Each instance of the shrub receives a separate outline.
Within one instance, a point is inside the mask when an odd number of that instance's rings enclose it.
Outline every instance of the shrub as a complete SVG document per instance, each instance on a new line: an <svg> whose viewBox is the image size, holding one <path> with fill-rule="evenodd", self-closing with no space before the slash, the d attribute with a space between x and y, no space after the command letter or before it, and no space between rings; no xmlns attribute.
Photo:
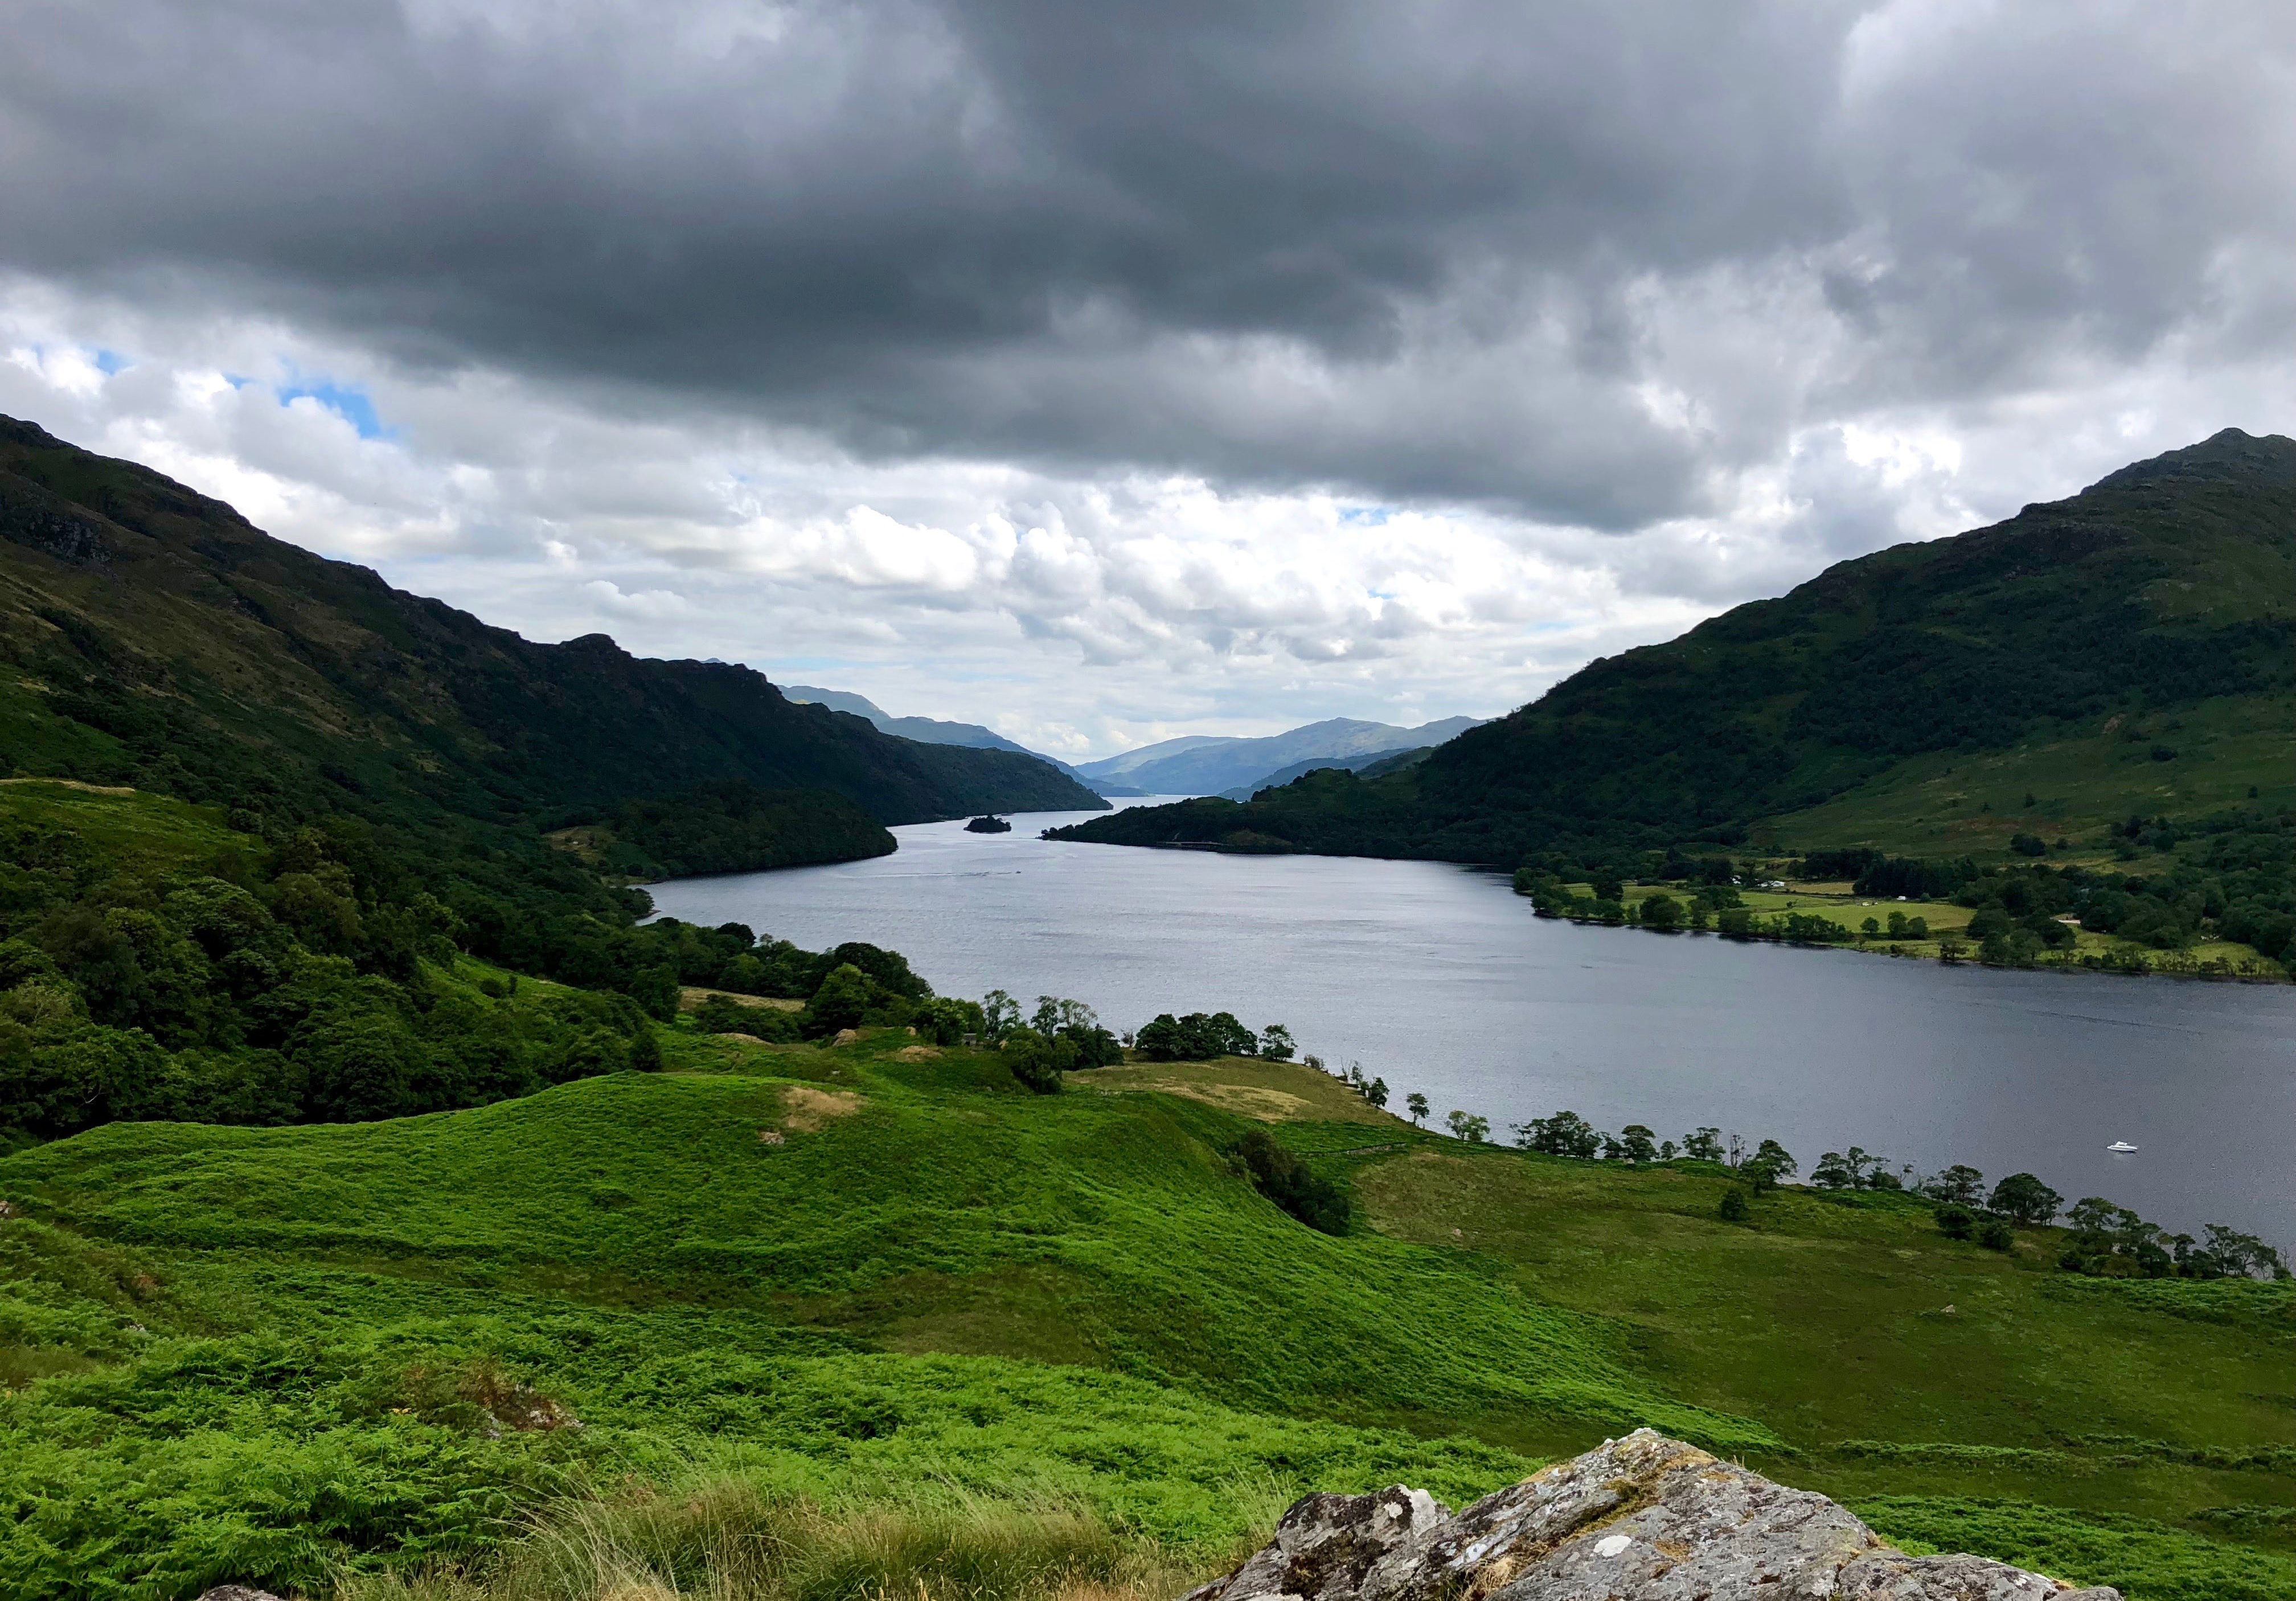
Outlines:
<svg viewBox="0 0 2296 1601"><path fill-rule="evenodd" d="M1717 1209L1717 1215L1721 1221L1736 1223L1747 1221L1751 1215L1751 1207L1745 1190L1734 1185L1725 1190Z"/></svg>
<svg viewBox="0 0 2296 1601"><path fill-rule="evenodd" d="M1263 1129L1255 1127L1245 1131L1230 1153L1261 1195L1300 1222L1326 1234L1341 1235L1347 1231L1349 1212L1347 1196L1336 1183L1316 1175L1300 1157L1274 1140Z"/></svg>
<svg viewBox="0 0 2296 1601"><path fill-rule="evenodd" d="M1948 1203L1939 1207L1935 1215L1940 1231L1949 1238L1966 1240L1972 1237L1976 1225L1976 1216L1970 1209L1956 1203Z"/></svg>
<svg viewBox="0 0 2296 1601"><path fill-rule="evenodd" d="M1975 1238L1980 1245L1988 1249L2002 1252L2012 1251L2015 1243L2014 1230L2007 1220L1998 1217L1991 1217L1985 1220L1977 1227Z"/></svg>
<svg viewBox="0 0 2296 1601"><path fill-rule="evenodd" d="M1048 1037L1022 1025L1008 1032L999 1050L1013 1075L1033 1093L1057 1094L1062 1087L1062 1074L1078 1066L1078 1053L1075 1041L1064 1037Z"/></svg>

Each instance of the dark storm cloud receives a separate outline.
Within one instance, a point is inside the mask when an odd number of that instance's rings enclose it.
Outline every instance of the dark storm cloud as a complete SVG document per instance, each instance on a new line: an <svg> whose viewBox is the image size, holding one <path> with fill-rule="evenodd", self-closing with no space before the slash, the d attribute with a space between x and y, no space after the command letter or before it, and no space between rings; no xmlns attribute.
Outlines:
<svg viewBox="0 0 2296 1601"><path fill-rule="evenodd" d="M2287 249L2292 158L2282 86L2296 18L2284 4L2061 8L1802 3L1100 4L1031 0L659 6L76 0L15 7L0 72L0 256L39 276L316 322L414 361L629 388L638 404L743 412L824 429L865 453L980 455L1091 470L1141 464L1263 485L1340 483L1386 499L1482 500L1545 519L1623 528L1710 507L1719 477L1783 455L1814 394L1838 408L1960 402L2243 316L2243 253Z"/></svg>

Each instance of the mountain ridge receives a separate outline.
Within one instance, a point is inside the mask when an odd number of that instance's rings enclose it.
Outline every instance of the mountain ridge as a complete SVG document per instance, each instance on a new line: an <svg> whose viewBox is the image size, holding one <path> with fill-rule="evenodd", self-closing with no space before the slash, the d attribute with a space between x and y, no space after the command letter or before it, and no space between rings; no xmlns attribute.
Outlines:
<svg viewBox="0 0 2296 1601"><path fill-rule="evenodd" d="M1410 750L1439 744L1478 724L1477 719L1456 715L1409 728L1358 719L1330 718L1262 738L1187 736L1078 766L1086 781L1116 776L1150 794L1213 795L1229 788L1257 788L1304 761L1355 757Z"/></svg>
<svg viewBox="0 0 2296 1601"><path fill-rule="evenodd" d="M882 732L922 743L999 750L1026 756L1047 764L1082 785L1086 782L1075 766L1013 741L984 725L918 716L895 716L858 693L808 685L784 684L778 686L786 698L801 704L817 704L865 717Z"/></svg>
<svg viewBox="0 0 2296 1601"><path fill-rule="evenodd" d="M882 734L865 719L790 701L762 675L738 665L640 659L596 633L554 644L531 641L435 600L394 588L369 568L322 557L263 533L230 507L139 465L86 453L29 422L0 419L0 641L19 670L0 690L0 761L20 772L115 782L298 817L347 805L554 825L700 784L737 780L768 789L823 789L859 805L881 823L916 821L989 810L1087 809L1098 799L1039 762L999 751L924 745Z"/></svg>
<svg viewBox="0 0 2296 1601"><path fill-rule="evenodd" d="M1749 840L1797 849L1847 842L1790 836L1795 816L1825 808L1831 829L1860 828L1855 800L1959 757L2002 756L1999 796L1950 785L1931 798L1920 837L1953 850L2005 851L2016 821L2015 752L2077 739L2135 739L2149 721L2179 714L2206 728L2272 726L2271 700L2296 686L2296 440L2226 430L2195 445L2128 465L2063 501L2030 505L2003 522L1939 540L1903 543L1831 567L1782 596L1736 606L1672 640L1591 662L1534 702L1443 745L1406 770L1370 778L1314 772L1240 808L1220 801L1135 811L1062 831L1065 837L1113 843L1215 843L1236 836L1250 848L1430 857L1511 866L1539 855L1574 857ZM2251 750L2232 766L2230 738L2185 745L2148 739L2084 770L2059 812L2062 831L2141 814L2283 793L2288 762Z"/></svg>

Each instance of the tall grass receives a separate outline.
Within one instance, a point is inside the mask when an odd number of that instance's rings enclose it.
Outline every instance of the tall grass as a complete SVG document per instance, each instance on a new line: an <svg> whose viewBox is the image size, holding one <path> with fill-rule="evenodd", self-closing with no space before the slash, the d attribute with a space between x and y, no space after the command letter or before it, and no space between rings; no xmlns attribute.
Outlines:
<svg viewBox="0 0 2296 1601"><path fill-rule="evenodd" d="M1089 1507L992 1499L940 1489L905 1499L832 1504L781 1494L744 1480L721 1476L674 1491L635 1490L614 1499L567 1502L537 1519L528 1537L506 1545L477 1566L345 1577L339 1601L1168 1601L1210 1573L1217 1561L1114 1529Z"/></svg>

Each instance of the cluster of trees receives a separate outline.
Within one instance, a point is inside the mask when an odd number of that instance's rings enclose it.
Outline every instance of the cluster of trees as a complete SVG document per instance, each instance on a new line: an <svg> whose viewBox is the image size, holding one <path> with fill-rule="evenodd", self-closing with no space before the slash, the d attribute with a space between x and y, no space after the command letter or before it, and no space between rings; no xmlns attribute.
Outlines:
<svg viewBox="0 0 2296 1601"><path fill-rule="evenodd" d="M2184 1233L2172 1234L2103 1197L2086 1197L2066 1211L2072 1238L2060 1258L2060 1267L2089 1275L2202 1278L2291 1277L2282 1254L2256 1238L2219 1224L2205 1224L2201 1240Z"/></svg>
<svg viewBox="0 0 2296 1601"><path fill-rule="evenodd" d="M2025 966L2076 943L2073 925L2157 951L2171 952L2211 937L2250 945L2269 960L2296 960L2296 813L2226 811L2181 826L2163 818L2132 817L2112 829L2123 860L2135 860L2143 849L2166 854L2181 841L2200 847L2151 874L2070 866L2017 865L1980 870L1972 863L1883 857L1868 864L1856 881L1859 894L1943 895L1975 911L1966 932L1980 960L1994 965Z"/></svg>
<svg viewBox="0 0 2296 1601"><path fill-rule="evenodd" d="M1273 1023L1256 1034L1228 1011L1191 1014L1177 1017L1169 1013L1160 1014L1138 1030L1131 1042L1142 1058L1149 1061L1207 1060L1225 1056L1259 1057L1272 1061L1290 1061L1297 1047L1287 1027Z"/></svg>
<svg viewBox="0 0 2296 1601"><path fill-rule="evenodd" d="M1321 1057L1311 1054L1303 1058L1303 1065L1314 1070L1331 1074L1375 1108L1384 1109L1390 1099L1390 1089L1382 1077L1365 1077L1359 1062L1350 1062L1345 1069L1328 1066ZM1426 1108L1424 1096L1414 1096L1411 1099L1416 1108L1414 1122L1424 1118Z"/></svg>
<svg viewBox="0 0 2296 1601"><path fill-rule="evenodd" d="M1799 1171L1796 1160L1775 1139L1764 1139L1750 1150L1741 1138L1733 1134L1726 1144L1720 1129L1701 1126L1677 1140L1660 1140L1647 1125L1628 1124L1615 1136L1599 1130L1576 1112L1567 1110L1512 1126L1518 1148L1544 1154L1587 1160L1598 1159L1635 1164L1685 1159L1725 1164L1758 1190L1770 1189Z"/></svg>
<svg viewBox="0 0 2296 1601"><path fill-rule="evenodd" d="M1035 1011L1023 1020L1017 1002L1002 989L990 992L979 1009L980 1035L997 1046L1013 1074L1023 1085L1038 1093L1058 1093L1064 1072L1115 1065L1123 1059L1123 1050L1116 1036L1101 1025L1094 1009L1081 1001L1040 994Z"/></svg>
<svg viewBox="0 0 2296 1601"><path fill-rule="evenodd" d="M629 963L627 909L606 896L586 905L539 885L523 906L496 903L467 880L434 894L383 834L340 817L263 843L231 846L196 866L142 867L59 826L19 821L0 831L0 1142L53 1139L116 1118L163 1118L258 1124L386 1117L492 1101L586 1074L654 1066L660 1058L650 1019L674 1012L677 984L661 959ZM454 981L446 971L460 952L485 944L488 930L524 921L561 966L578 967L593 954L592 928L612 981L578 995Z"/></svg>
<svg viewBox="0 0 2296 1601"><path fill-rule="evenodd" d="M2205 1224L2202 1238L2168 1231L2103 1197L2090 1197L2066 1206L2060 1195L2031 1173L2013 1173L1985 1194L1981 1172L1955 1164L1915 1187L1935 1203L1939 1229L1953 1238L1972 1238L1994 1249L2007 1250L2015 1243L2012 1225L2041 1226L2063 1214L2071 1234L2057 1264L2069 1270L2096 1276L2210 1278L2237 1277L2286 1278L2289 1272L2280 1253L2259 1239L2221 1224Z"/></svg>
<svg viewBox="0 0 2296 1601"><path fill-rule="evenodd" d="M815 953L731 923L709 929L668 919L643 924L644 894L613 887L562 853L452 831L401 829L338 813L291 829L242 808L244 831L206 861L153 862L61 825L18 819L0 828L0 1143L53 1139L118 1118L266 1123L381 1118L488 1103L586 1075L659 1065L655 1025L676 1016L683 984L805 1001L797 1013L725 1003L708 1011L703 1025L776 1038L815 1037L852 1025L907 1025L949 1043L981 1028L980 1008L937 997L898 954L857 943ZM532 985L457 970L464 954L568 986Z"/></svg>
<svg viewBox="0 0 2296 1601"><path fill-rule="evenodd" d="M2199 1278L2290 1276L2282 1254L2256 1238L2219 1224L2207 1224L2201 1238L2170 1233L2100 1197L2088 1197L2067 1208L2061 1196L2030 1172L2010 1174L1986 1191L1982 1172L1958 1163L1922 1179L1908 1167L1893 1172L1886 1160L1853 1145L1845 1152L1825 1151L1809 1171L1808 1182L1819 1190L1906 1190L1932 1203L1940 1231L2004 1252L2014 1247L2016 1226L2044 1226L2063 1213L2072 1231L2058 1265L2087 1274ZM1700 1127L1677 1139L1660 1139L1647 1125L1628 1124L1615 1135L1598 1130L1577 1112L1566 1110L1511 1126L1518 1148L1551 1156L1638 1164L1682 1159L1725 1164L1743 1184L1725 1193L1718 1213L1728 1221L1748 1218L1747 1194L1773 1190L1800 1171L1795 1158L1778 1141L1766 1138L1754 1144L1714 1127ZM1446 1121L1453 1135L1471 1144L1488 1139L1488 1119L1455 1109ZM1428 1115L1426 1098L1414 1091L1407 1099L1415 1123Z"/></svg>
<svg viewBox="0 0 2296 1601"><path fill-rule="evenodd" d="M1663 931L1702 930L1743 910L1738 890L1728 883L1703 885L1684 900L1660 890L1630 901L1620 879L1597 876L1590 884L1591 894L1583 896L1559 877L1526 869L1516 874L1515 890L1530 897L1538 915L1613 925L1642 926Z"/></svg>

